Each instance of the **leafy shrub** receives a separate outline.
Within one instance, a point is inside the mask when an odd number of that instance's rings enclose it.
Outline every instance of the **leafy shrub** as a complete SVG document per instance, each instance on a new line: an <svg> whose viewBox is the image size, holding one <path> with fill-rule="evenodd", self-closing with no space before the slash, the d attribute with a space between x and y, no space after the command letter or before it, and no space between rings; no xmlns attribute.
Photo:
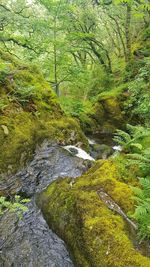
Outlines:
<svg viewBox="0 0 150 267"><path fill-rule="evenodd" d="M79 118L80 118L81 115L92 110L92 103L89 101L83 101L78 99L74 99L67 97L69 98L63 97L61 97L59 98L60 104L62 108L65 112L67 115L72 116Z"/></svg>
<svg viewBox="0 0 150 267"><path fill-rule="evenodd" d="M126 106L127 110L133 114L133 115L137 115L145 124L149 125L150 111L150 95L149 91L150 73L150 62L147 61L145 65L139 69L138 73L135 78L134 81L130 82L128 89L130 94L129 100L127 102Z"/></svg>

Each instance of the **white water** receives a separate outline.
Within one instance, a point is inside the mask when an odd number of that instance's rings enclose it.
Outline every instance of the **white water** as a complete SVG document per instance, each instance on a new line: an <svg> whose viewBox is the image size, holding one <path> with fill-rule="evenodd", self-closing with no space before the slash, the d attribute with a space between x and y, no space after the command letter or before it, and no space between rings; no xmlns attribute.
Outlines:
<svg viewBox="0 0 150 267"><path fill-rule="evenodd" d="M95 140L87 138L89 144L92 145L96 144Z"/></svg>
<svg viewBox="0 0 150 267"><path fill-rule="evenodd" d="M87 152L82 149L75 146L70 145L62 147L71 153L76 155L75 156L79 157L80 158L87 160L95 161L96 160L87 153ZM73 150L73 152L72 151L70 150ZM76 153L74 153L75 152L76 150Z"/></svg>
<svg viewBox="0 0 150 267"><path fill-rule="evenodd" d="M117 151L122 151L122 147L120 146L113 146L113 149Z"/></svg>

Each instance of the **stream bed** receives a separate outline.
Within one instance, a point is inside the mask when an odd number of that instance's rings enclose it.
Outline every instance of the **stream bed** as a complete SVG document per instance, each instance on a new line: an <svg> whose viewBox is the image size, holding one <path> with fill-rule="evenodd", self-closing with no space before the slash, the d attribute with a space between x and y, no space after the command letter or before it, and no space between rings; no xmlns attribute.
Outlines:
<svg viewBox="0 0 150 267"><path fill-rule="evenodd" d="M24 198L30 198L31 200L28 204L28 211L23 214L23 217L20 221L14 213L7 212L0 218L0 230L1 228L0 237L0 247L1 251L0 256L0 266L5 267L73 267L73 263L70 257L64 242L52 231L49 228L41 212L35 203L35 198L36 194L42 191L53 181L61 177L66 177L68 176L74 178L81 175L84 172L91 166L91 162L77 157L74 157L67 151L53 142L45 141L36 151L33 159L26 168L18 172L16 175L3 178L3 181L0 187L1 191L7 192L7 195L14 193L20 195Z"/></svg>

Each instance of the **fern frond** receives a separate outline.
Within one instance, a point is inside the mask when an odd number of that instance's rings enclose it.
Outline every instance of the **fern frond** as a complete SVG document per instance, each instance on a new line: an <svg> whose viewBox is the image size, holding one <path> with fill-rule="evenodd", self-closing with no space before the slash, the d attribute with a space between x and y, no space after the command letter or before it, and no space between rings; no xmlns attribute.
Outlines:
<svg viewBox="0 0 150 267"><path fill-rule="evenodd" d="M118 141L115 139L119 139L119 140L124 142L127 143L131 141L131 136L127 133L126 132L121 130L117 130L114 138L115 140L113 141Z"/></svg>
<svg viewBox="0 0 150 267"><path fill-rule="evenodd" d="M145 206L138 206L135 211L134 216L137 220L138 219L142 216L144 217L147 213L147 210Z"/></svg>
<svg viewBox="0 0 150 267"><path fill-rule="evenodd" d="M149 192L149 197L150 195L150 178L149 178L145 177L147 178L142 178L140 179L140 183L144 189L145 190L148 192Z"/></svg>
<svg viewBox="0 0 150 267"><path fill-rule="evenodd" d="M133 154L128 154L128 158L136 160L143 161L147 163L150 163L150 159L149 159L141 154L135 153Z"/></svg>
<svg viewBox="0 0 150 267"><path fill-rule="evenodd" d="M140 149L138 150L142 150L143 146L141 144L137 143L131 143L131 147L134 147Z"/></svg>
<svg viewBox="0 0 150 267"><path fill-rule="evenodd" d="M143 190L141 188L137 187L130 186L130 187L136 196L142 199L144 197Z"/></svg>

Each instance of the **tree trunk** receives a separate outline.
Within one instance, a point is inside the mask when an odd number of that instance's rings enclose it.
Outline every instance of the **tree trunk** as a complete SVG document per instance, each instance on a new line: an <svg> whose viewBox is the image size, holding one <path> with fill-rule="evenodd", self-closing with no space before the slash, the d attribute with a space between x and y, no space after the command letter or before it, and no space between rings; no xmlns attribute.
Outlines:
<svg viewBox="0 0 150 267"><path fill-rule="evenodd" d="M58 82L56 85L55 83L55 91L58 97L60 96L59 86Z"/></svg>
<svg viewBox="0 0 150 267"><path fill-rule="evenodd" d="M93 52L99 61L100 63L104 68L107 72L112 73L111 66L111 62L108 54L106 54L106 56L108 60L108 65L106 64L101 55L97 50L92 42L89 42L89 44Z"/></svg>
<svg viewBox="0 0 150 267"><path fill-rule="evenodd" d="M116 26L116 30L120 39L123 49L124 57L125 57L125 61L127 61L127 56L126 47L123 36L121 32L121 29L119 24L117 20L117 19L110 15L107 15L115 22Z"/></svg>
<svg viewBox="0 0 150 267"><path fill-rule="evenodd" d="M56 44L57 36L56 27L57 27L56 23L57 17L56 15L54 18L54 25L53 40L54 44L53 44L54 60L54 77L55 91L57 95L58 97L59 95L59 87L57 73L57 48Z"/></svg>
<svg viewBox="0 0 150 267"><path fill-rule="evenodd" d="M131 7L128 3L127 5L126 16L126 25L125 29L126 37L126 62L129 62L131 58Z"/></svg>

